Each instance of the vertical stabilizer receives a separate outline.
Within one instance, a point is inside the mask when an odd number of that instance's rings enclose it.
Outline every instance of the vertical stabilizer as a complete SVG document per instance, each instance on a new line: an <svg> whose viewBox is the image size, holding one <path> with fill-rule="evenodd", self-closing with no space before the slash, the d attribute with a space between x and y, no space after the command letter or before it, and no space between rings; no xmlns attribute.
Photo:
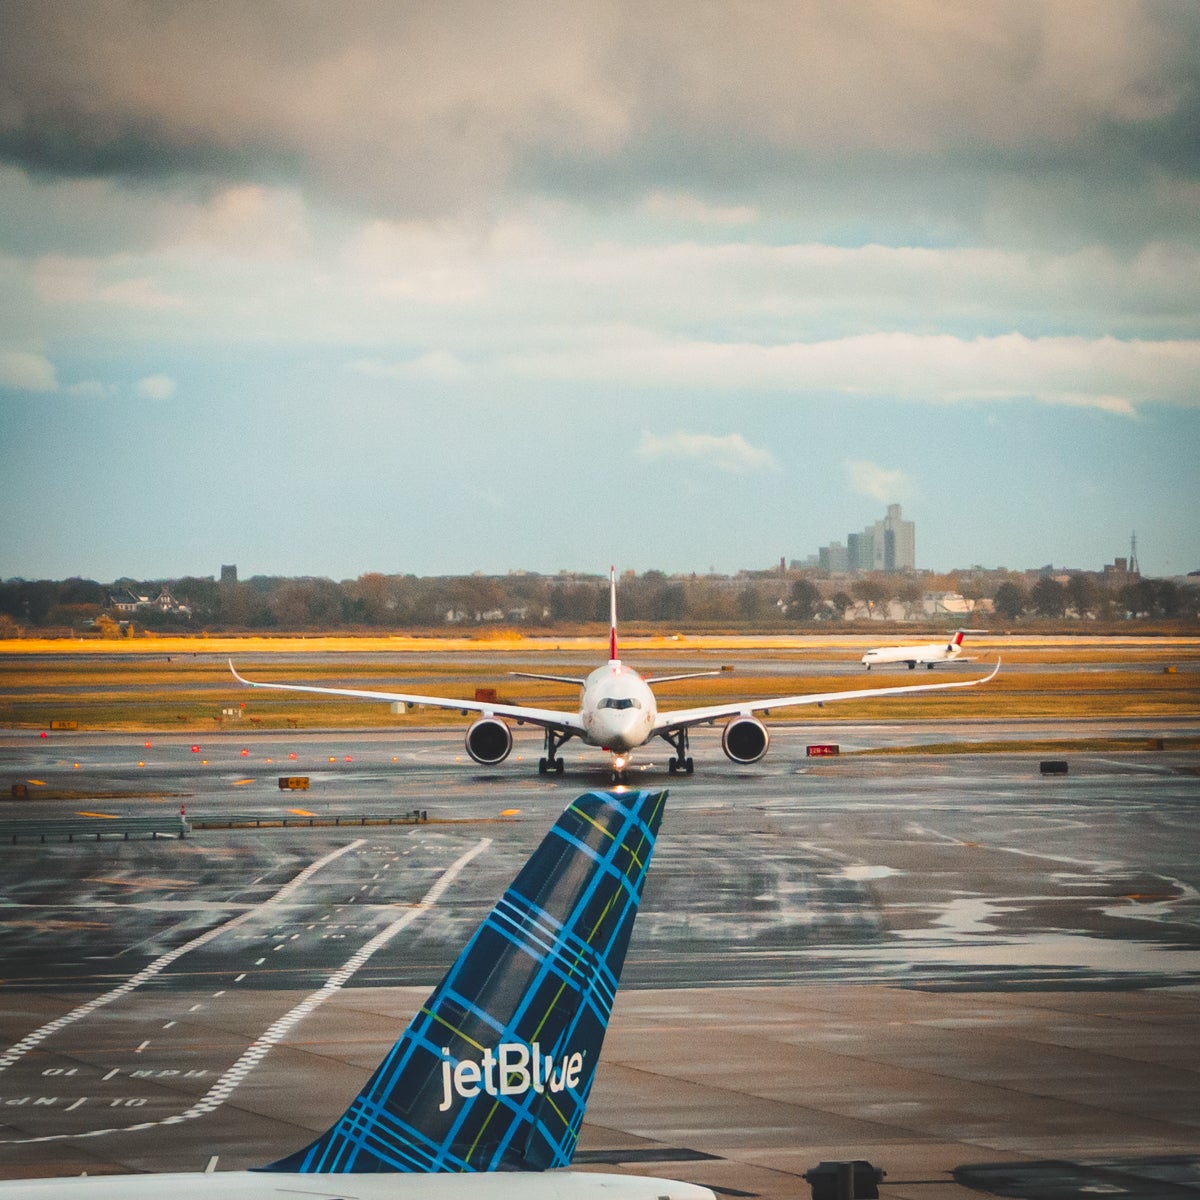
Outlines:
<svg viewBox="0 0 1200 1200"><path fill-rule="evenodd" d="M666 792L586 793L568 807L468 943L461 955L342 1117L311 1145L264 1169L273 1171L445 1173L536 1170L569 1165L577 1140L661 817Z"/></svg>
<svg viewBox="0 0 1200 1200"><path fill-rule="evenodd" d="M616 592L616 579L615 566L611 566L610 571L610 661L615 662L619 660L617 640L617 615Z"/></svg>

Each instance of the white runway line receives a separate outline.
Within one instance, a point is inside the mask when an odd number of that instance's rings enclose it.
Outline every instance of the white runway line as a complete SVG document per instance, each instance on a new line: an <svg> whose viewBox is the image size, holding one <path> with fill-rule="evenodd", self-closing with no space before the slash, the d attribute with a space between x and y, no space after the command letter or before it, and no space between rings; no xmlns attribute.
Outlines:
<svg viewBox="0 0 1200 1200"><path fill-rule="evenodd" d="M239 1058L193 1106L182 1113L161 1119L128 1126L0 1141L0 1145L27 1144L95 1137L116 1133L146 1130L157 1126L175 1124L211 1113L223 1105L237 1088L275 1045L300 1021L339 991L373 955L419 916L434 906L459 873L476 857L492 844L492 839L485 838L458 858L439 878L421 900L359 949L316 991L276 1021L247 1048Z"/></svg>
<svg viewBox="0 0 1200 1200"><path fill-rule="evenodd" d="M267 900L161 956L117 987L44 1025L10 1047L0 1058L0 1072L17 1062L49 1037L66 1027L87 1017L99 1009L127 995L155 977L184 955L209 943L224 933L245 923L267 906L288 899L315 873L342 855L365 844L365 839L359 839L326 855L305 868Z"/></svg>

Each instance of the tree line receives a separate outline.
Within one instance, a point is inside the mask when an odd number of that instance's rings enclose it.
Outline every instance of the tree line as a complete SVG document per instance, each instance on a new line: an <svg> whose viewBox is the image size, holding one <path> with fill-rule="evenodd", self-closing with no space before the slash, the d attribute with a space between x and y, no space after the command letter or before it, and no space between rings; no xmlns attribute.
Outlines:
<svg viewBox="0 0 1200 1200"><path fill-rule="evenodd" d="M236 584L189 576L169 583L170 607L141 607L131 614L115 613L111 599L130 592L156 601L165 586L161 581L120 580L110 586L83 579L0 582L0 636L15 636L24 629L84 632L127 624L162 632L446 629L459 624L547 628L608 622L608 589L606 577L533 575L432 577L370 573L341 583L325 578L256 577ZM923 606L932 581L922 576L874 574L850 580L768 573L739 577L672 576L652 570L620 579L621 623L700 627L773 627L857 618L874 621L899 608L906 620L945 624L950 614L927 615ZM1107 620L1150 619L1200 620L1200 587L1182 586L1171 580L1137 578L1112 585L1093 575L1074 574L1064 583L1048 575L1027 586L1024 575L994 573L984 582L943 577L938 582L977 604L969 622L1081 619Z"/></svg>

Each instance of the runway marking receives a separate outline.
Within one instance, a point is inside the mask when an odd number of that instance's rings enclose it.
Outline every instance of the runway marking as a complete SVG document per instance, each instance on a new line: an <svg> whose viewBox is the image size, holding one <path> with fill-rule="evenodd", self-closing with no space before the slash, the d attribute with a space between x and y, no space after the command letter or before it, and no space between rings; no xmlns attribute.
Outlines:
<svg viewBox="0 0 1200 1200"><path fill-rule="evenodd" d="M97 1010L127 995L158 975L184 955L207 944L223 934L249 921L265 907L288 899L317 872L342 855L365 844L363 838L339 848L311 863L267 900L163 955L113 989L81 1005L32 1032L9 1048L0 1058L0 1073L13 1065L48 1038L64 1028L89 1016Z"/></svg>
<svg viewBox="0 0 1200 1200"><path fill-rule="evenodd" d="M395 921L357 950L322 986L277 1020L254 1041L198 1102L184 1112L160 1119L127 1126L24 1138L0 1140L0 1144L29 1144L103 1136L115 1133L140 1131L163 1125L175 1124L209 1114L223 1105L251 1072L296 1024L341 990L377 951L381 949L420 915L433 907L461 871L492 844L492 839L484 838L450 865L419 902L409 908Z"/></svg>

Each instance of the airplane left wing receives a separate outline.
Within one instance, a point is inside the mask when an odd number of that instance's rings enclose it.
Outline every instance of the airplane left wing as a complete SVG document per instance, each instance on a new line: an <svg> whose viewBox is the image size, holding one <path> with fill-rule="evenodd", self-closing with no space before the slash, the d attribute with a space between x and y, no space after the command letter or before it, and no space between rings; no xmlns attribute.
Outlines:
<svg viewBox="0 0 1200 1200"><path fill-rule="evenodd" d="M988 675L973 679L941 683L839 691L757 699L658 713L652 729L653 734L666 733L731 717L749 716L756 712L767 713L775 709L894 695L969 687L988 682L996 676L1001 665L999 660Z"/></svg>
<svg viewBox="0 0 1200 1200"><path fill-rule="evenodd" d="M230 659L229 666L235 680L249 687L295 692L337 696L459 711L464 714L477 713L485 716L506 717L520 723L578 734L585 732L579 715L556 710L473 700L380 691L254 681L240 675Z"/></svg>

